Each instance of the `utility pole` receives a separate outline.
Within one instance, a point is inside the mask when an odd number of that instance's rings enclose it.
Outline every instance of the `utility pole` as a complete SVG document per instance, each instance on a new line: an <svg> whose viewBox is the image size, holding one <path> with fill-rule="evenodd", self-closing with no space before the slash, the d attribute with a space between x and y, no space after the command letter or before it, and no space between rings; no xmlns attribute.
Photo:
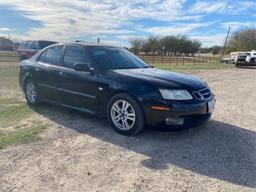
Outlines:
<svg viewBox="0 0 256 192"><path fill-rule="evenodd" d="M222 56L223 58L223 54L224 55L227 43L230 31L230 27L229 25L227 35L225 41L223 49Z"/></svg>

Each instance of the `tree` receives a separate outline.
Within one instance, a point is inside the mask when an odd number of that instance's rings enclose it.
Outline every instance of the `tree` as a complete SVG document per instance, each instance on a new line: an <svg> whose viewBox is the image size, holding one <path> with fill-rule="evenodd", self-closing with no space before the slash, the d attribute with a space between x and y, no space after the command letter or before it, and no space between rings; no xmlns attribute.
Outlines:
<svg viewBox="0 0 256 192"><path fill-rule="evenodd" d="M210 52L214 55L217 55L220 51L222 48L222 47L216 45L210 48Z"/></svg>
<svg viewBox="0 0 256 192"><path fill-rule="evenodd" d="M247 51L256 50L256 29L244 29L239 31L235 33L234 33L228 42L226 52L239 51Z"/></svg>
<svg viewBox="0 0 256 192"><path fill-rule="evenodd" d="M147 41L148 45L150 49L150 52L153 53L159 50L159 41L158 37L154 36L150 36Z"/></svg>
<svg viewBox="0 0 256 192"><path fill-rule="evenodd" d="M135 53L135 54L139 54L137 53L141 50L143 43L143 39L137 38L132 39L130 41L131 47L131 51Z"/></svg>
<svg viewBox="0 0 256 192"><path fill-rule="evenodd" d="M193 54L199 51L201 44L199 41L195 40L191 40L185 36L184 36L178 35L180 36L167 36L160 38L156 36L150 36L148 39L144 40L138 39L134 39L130 42L132 46L132 50L136 53L140 51L142 51L146 53L145 54L158 52L159 53L166 54L166 52L169 56L170 54L179 55L184 54L188 55L189 54Z"/></svg>

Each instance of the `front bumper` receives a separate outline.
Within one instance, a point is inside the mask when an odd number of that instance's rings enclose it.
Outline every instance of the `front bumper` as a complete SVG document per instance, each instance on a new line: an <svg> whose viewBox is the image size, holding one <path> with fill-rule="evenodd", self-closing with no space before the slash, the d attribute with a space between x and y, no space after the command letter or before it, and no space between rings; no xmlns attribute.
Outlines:
<svg viewBox="0 0 256 192"><path fill-rule="evenodd" d="M201 124L208 120L211 116L211 114L209 111L208 107L208 103L214 100L215 102L215 97L212 97L207 100L201 101L196 100L190 101L168 101L164 100L154 101L145 101L143 105L147 125L152 126L157 126L171 128L183 128L196 126ZM161 106L170 110L161 110L153 109L152 106Z"/></svg>

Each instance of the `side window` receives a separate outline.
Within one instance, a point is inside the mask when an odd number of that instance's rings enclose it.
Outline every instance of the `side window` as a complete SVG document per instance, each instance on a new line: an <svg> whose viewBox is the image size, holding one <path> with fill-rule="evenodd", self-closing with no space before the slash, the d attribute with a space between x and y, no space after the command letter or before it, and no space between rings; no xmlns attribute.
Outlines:
<svg viewBox="0 0 256 192"><path fill-rule="evenodd" d="M69 68L73 68L74 66L74 64L79 63L89 63L89 59L88 56L85 51L80 48L73 46L67 46L65 51L64 60L64 66Z"/></svg>
<svg viewBox="0 0 256 192"><path fill-rule="evenodd" d="M57 46L49 48L42 53L39 58L38 61L43 62L48 64L57 65L62 65L61 59L62 57L62 52L63 46Z"/></svg>
<svg viewBox="0 0 256 192"><path fill-rule="evenodd" d="M47 51L44 51L39 57L38 61L41 62L45 63L46 57L46 55Z"/></svg>
<svg viewBox="0 0 256 192"><path fill-rule="evenodd" d="M62 55L62 51L63 47L61 46L54 46L56 47L52 47L46 50L45 63L51 64L54 65L62 65L61 61Z"/></svg>

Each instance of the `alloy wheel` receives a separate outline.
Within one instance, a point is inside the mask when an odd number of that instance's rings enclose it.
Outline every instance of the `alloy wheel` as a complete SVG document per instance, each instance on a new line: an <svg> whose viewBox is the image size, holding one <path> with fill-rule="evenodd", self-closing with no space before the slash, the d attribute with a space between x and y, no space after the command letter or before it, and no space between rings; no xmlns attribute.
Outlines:
<svg viewBox="0 0 256 192"><path fill-rule="evenodd" d="M26 94L29 102L31 103L35 103L36 101L37 94L36 91L35 85L31 82L29 82L26 87Z"/></svg>
<svg viewBox="0 0 256 192"><path fill-rule="evenodd" d="M128 130L132 128L135 122L136 118L135 110L129 102L125 100L118 100L112 105L111 110L111 119L112 121L119 129L124 130Z"/></svg>

